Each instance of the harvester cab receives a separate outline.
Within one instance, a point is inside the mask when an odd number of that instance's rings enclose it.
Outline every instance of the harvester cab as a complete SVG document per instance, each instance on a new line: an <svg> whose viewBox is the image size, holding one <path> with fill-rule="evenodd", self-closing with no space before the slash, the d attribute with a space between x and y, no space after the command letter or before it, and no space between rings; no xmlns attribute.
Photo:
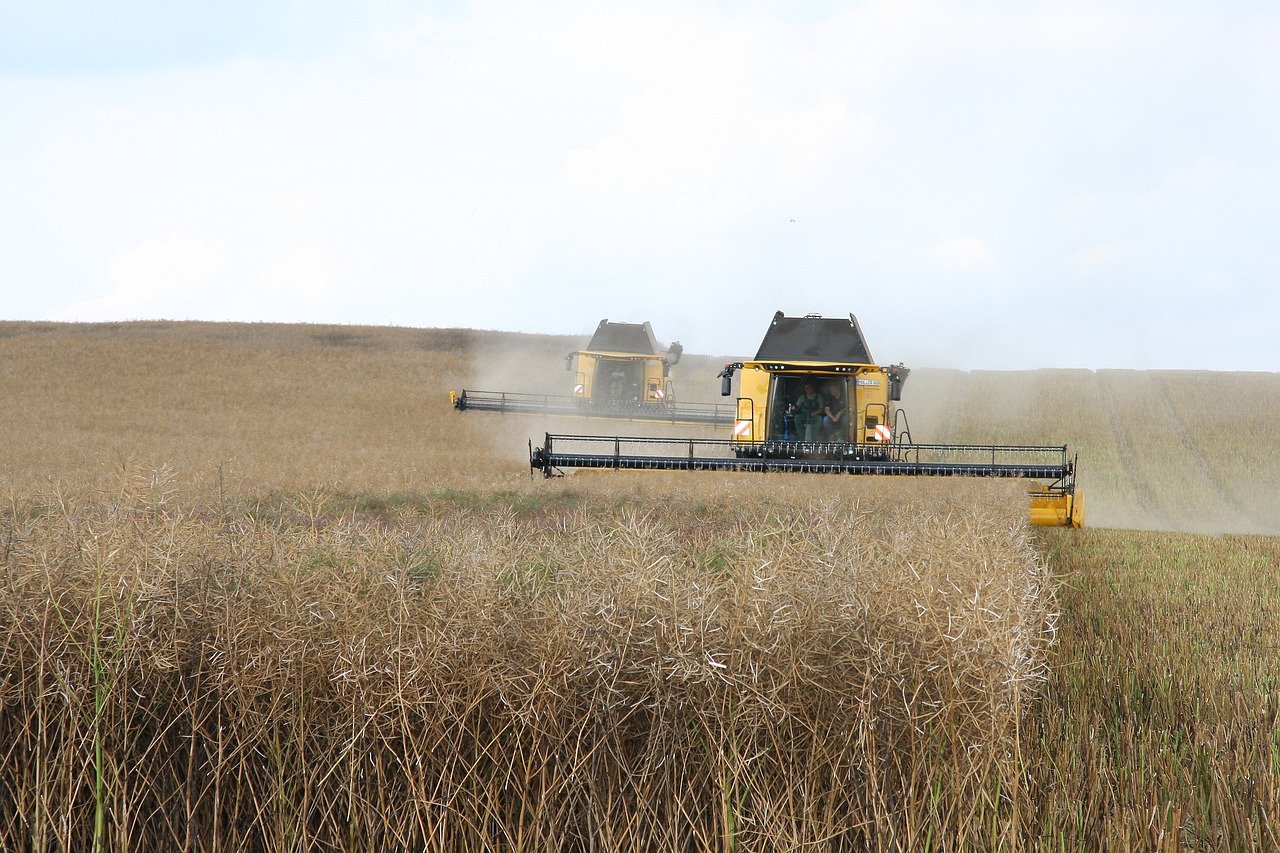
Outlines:
<svg viewBox="0 0 1280 853"><path fill-rule="evenodd" d="M816 314L792 318L776 312L754 360L727 364L720 374L722 396L732 396L734 375L739 378L731 436L726 439L665 439L547 434L544 447L530 448L530 465L549 476L561 468L591 468L832 473L933 476L1018 477L1041 481L1030 493L1029 520L1033 525L1083 526L1083 500L1075 485L1075 460L1068 457L1066 446L919 444L912 441L899 403L910 370L901 364L881 366L874 361L855 316L828 319Z"/></svg>
<svg viewBox="0 0 1280 853"><path fill-rule="evenodd" d="M734 373L740 377L733 440L743 445L777 442L794 442L844 445L841 454L853 453L871 458L884 457L883 448L893 442L896 413L891 404L899 400L909 370L901 365L883 367L876 365L854 314L847 319L816 316L786 317L780 310L774 317L753 361L728 364L720 374L722 396L731 396Z"/></svg>
<svg viewBox="0 0 1280 853"><path fill-rule="evenodd" d="M586 348L569 354L566 360L571 371L576 365L576 377L572 393L575 398L602 403L607 407L625 406L629 404L660 404L674 401L669 374L670 366L678 359L681 348L677 341L664 355L648 321L638 324L601 320ZM674 360L668 360L671 352L675 352Z"/></svg>

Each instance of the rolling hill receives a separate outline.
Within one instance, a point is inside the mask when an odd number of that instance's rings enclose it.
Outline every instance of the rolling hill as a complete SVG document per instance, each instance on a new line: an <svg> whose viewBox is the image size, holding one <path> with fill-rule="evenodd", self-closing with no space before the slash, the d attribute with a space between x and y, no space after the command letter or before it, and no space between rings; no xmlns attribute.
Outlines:
<svg viewBox="0 0 1280 853"><path fill-rule="evenodd" d="M563 355L586 343L586 338L450 329L174 322L87 324L0 322L0 390L6 405L0 428L0 477L19 490L51 480L108 477L118 465L170 466L192 484L250 489L302 487L321 480L364 489L412 488L438 481L474 483L526 476L526 442L547 430L566 431L564 422L452 411L447 391L467 387L564 393ZM1111 370L964 371L919 367L912 372L902 403L913 440L924 442L1067 443L1078 455L1089 526L1206 532L1280 532L1280 463L1273 446L1280 429L1280 374ZM718 401L718 357L688 354L672 372L681 399ZM573 429L634 432L636 425L593 422Z"/></svg>

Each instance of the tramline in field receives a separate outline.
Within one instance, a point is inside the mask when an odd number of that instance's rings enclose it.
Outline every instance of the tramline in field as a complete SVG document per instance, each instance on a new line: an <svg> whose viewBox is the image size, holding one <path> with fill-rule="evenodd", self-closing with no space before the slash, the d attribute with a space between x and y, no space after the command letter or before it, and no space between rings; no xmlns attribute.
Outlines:
<svg viewBox="0 0 1280 853"><path fill-rule="evenodd" d="M720 374L722 396L730 396L735 373L739 378L730 439L661 439L627 436L546 435L543 447L530 447L530 466L548 476L566 468L592 468L870 474L904 476L1015 477L1041 481L1030 493L1029 518L1033 525L1083 527L1083 495L1075 488L1075 462L1065 445L998 445L920 444L912 442L905 412L896 406L910 370L900 364L880 367L873 360L854 314L846 320L818 316L786 317L779 311L775 315L754 360L727 364Z"/></svg>
<svg viewBox="0 0 1280 853"><path fill-rule="evenodd" d="M728 426L734 420L734 407L723 404L677 402L669 373L683 352L682 344L674 342L664 351L656 339L649 321L638 324L615 322L604 319L599 324L586 348L566 355L566 370L575 372L575 381L570 395L551 395L520 392L473 390L450 391L450 399L456 409L507 413L556 415Z"/></svg>

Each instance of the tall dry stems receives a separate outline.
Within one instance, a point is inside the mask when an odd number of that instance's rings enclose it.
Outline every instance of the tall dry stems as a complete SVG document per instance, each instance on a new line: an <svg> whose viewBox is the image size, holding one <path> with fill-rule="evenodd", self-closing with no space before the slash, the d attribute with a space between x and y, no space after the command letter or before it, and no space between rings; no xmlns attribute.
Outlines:
<svg viewBox="0 0 1280 853"><path fill-rule="evenodd" d="M724 478L698 496L621 495L605 482L511 494L457 491L370 499L328 492L215 505L173 496L163 475L128 478L113 495L37 494L13 502L0 603L0 847L64 847L535 849L918 849L923 843L1016 845L1022 781L1015 756L1022 702L1042 677L1053 603L1043 564L1026 541L1018 504L971 484L952 484L944 501L896 495L814 497L788 479L754 479L777 490L743 511L742 481Z"/></svg>

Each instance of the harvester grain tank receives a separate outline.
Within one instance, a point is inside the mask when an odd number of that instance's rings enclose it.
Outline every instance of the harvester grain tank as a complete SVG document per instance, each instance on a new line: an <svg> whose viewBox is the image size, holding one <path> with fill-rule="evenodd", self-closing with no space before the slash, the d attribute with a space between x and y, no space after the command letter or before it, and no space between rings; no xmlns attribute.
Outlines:
<svg viewBox="0 0 1280 853"><path fill-rule="evenodd" d="M451 402L457 410L560 415L597 418L614 418L725 426L732 422L733 408L722 404L677 402L669 371L679 360L684 348L677 341L664 350L657 340L649 322L637 323L616 322L603 319L585 348L568 354L565 358L566 370L574 375L569 395L550 395L521 392L466 390L450 393Z"/></svg>
<svg viewBox="0 0 1280 853"><path fill-rule="evenodd" d="M1081 527L1083 523L1083 495L1075 488L1075 464L1065 445L987 445L913 443L905 413L898 405L910 370L901 364L882 366L874 361L855 316L829 319L816 315L788 317L777 311L753 360L728 364L720 374L723 396L731 396L734 375L739 379L731 435L725 439L663 439L615 436L546 435L544 447L530 449L530 465L549 476L563 467L871 474L909 476L1017 477L1041 481L1030 493L1029 517L1032 524Z"/></svg>

